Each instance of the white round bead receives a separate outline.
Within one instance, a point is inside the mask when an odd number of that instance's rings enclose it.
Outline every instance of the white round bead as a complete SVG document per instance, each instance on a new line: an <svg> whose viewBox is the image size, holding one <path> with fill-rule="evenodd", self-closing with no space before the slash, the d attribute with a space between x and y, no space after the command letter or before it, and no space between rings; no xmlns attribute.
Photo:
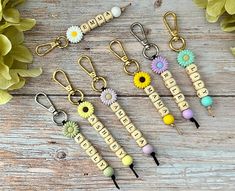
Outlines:
<svg viewBox="0 0 235 191"><path fill-rule="evenodd" d="M111 10L111 12L114 18L115 17L119 17L120 16L122 12L120 7L113 7Z"/></svg>

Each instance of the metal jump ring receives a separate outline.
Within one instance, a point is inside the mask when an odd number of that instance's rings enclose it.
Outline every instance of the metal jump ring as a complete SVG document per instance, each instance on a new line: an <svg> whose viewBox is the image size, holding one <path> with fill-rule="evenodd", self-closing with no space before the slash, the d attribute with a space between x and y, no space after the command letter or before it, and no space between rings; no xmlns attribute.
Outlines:
<svg viewBox="0 0 235 191"><path fill-rule="evenodd" d="M58 47L62 49L67 47L69 43L67 38L64 36L60 36L56 38L55 42L59 43L58 44ZM66 43L63 43L64 42Z"/></svg>
<svg viewBox="0 0 235 191"><path fill-rule="evenodd" d="M186 42L184 38L179 36L175 37L174 37L170 40L169 45L171 49L177 52L179 52L185 49L186 45ZM180 41L181 45L181 46L177 48L174 46L174 42L178 42L176 41Z"/></svg>
<svg viewBox="0 0 235 191"><path fill-rule="evenodd" d="M93 90L100 92L103 90L101 89L104 88L108 87L107 86L107 83L105 79L106 78L100 77L102 76L97 76L97 78L96 76L92 82L92 86ZM96 86L96 85L100 80L103 84L102 88L101 88L99 90Z"/></svg>
<svg viewBox="0 0 235 191"><path fill-rule="evenodd" d="M83 101L84 97L84 94L81 92L83 91L81 91L77 89L78 90L76 90L69 92L68 97L69 102L73 104L74 105L79 105L79 102L80 101ZM71 98L77 94L75 93L79 93L80 95L80 97L79 101L76 101L75 101Z"/></svg>
<svg viewBox="0 0 235 191"><path fill-rule="evenodd" d="M143 52L142 53L144 57L150 60L151 60L155 59L152 57L156 56L157 57L159 53L159 49L157 45L153 43L150 43L145 46L144 47ZM148 56L147 54L148 50L152 49L151 48L152 46L155 50L155 54L151 56Z"/></svg>
<svg viewBox="0 0 235 191"><path fill-rule="evenodd" d="M55 124L59 126L63 126L63 122L66 121L67 121L68 117L66 112L62 110L57 110L56 115L55 113L52 117L52 119ZM61 119L59 120L57 119L56 121L56 116L57 116L61 115L62 113Z"/></svg>
<svg viewBox="0 0 235 191"><path fill-rule="evenodd" d="M131 76L136 75L134 74L140 71L140 67L138 62L135 60L129 60L129 62L126 62L124 65L124 71L129 75L133 75ZM136 68L136 70L132 72L131 73L128 69L128 66L129 68L131 64L135 64Z"/></svg>

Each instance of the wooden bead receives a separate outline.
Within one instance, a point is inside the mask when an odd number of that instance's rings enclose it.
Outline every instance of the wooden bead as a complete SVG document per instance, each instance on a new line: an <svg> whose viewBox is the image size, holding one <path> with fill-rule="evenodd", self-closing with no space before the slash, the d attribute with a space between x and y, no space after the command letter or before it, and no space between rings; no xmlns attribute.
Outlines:
<svg viewBox="0 0 235 191"><path fill-rule="evenodd" d="M96 16L95 19L99 26L102 26L105 22L106 24L106 21L103 15L101 14L100 14Z"/></svg>
<svg viewBox="0 0 235 191"><path fill-rule="evenodd" d="M94 154L91 158L91 160L95 163L99 163L97 162L101 161L102 158L99 153Z"/></svg>
<svg viewBox="0 0 235 191"><path fill-rule="evenodd" d="M176 81L172 78L169 79L165 81L165 86L169 89L174 86L176 85Z"/></svg>
<svg viewBox="0 0 235 191"><path fill-rule="evenodd" d="M158 111L160 109L163 107L164 107L164 102L163 104L162 100L159 100L155 102L154 105Z"/></svg>
<svg viewBox="0 0 235 191"><path fill-rule="evenodd" d="M94 29L94 28L98 27L98 24L95 19L92 19L88 21L88 26L89 24L90 29Z"/></svg>
<svg viewBox="0 0 235 191"><path fill-rule="evenodd" d="M89 117L88 118L88 122L92 125L94 125L98 120L98 118L93 114Z"/></svg>
<svg viewBox="0 0 235 191"><path fill-rule="evenodd" d="M181 93L181 92L180 88L176 85L170 88L170 90L171 94L174 96L180 93Z"/></svg>
<svg viewBox="0 0 235 191"><path fill-rule="evenodd" d="M201 80L199 80L195 82L194 81L193 85L196 91L197 90L204 88L205 86L204 82Z"/></svg>
<svg viewBox="0 0 235 191"><path fill-rule="evenodd" d="M186 67L186 71L188 75L189 75L197 71L197 66L194 64L190 64L190 65Z"/></svg>
<svg viewBox="0 0 235 191"><path fill-rule="evenodd" d="M122 147L115 141L116 142L114 142L110 145L110 149L114 152L115 152L120 148Z"/></svg>
<svg viewBox="0 0 235 191"><path fill-rule="evenodd" d="M97 163L97 166L100 170L104 170L108 165L106 161L102 159L101 161Z"/></svg>
<svg viewBox="0 0 235 191"><path fill-rule="evenodd" d="M140 137L140 138L136 140L136 142L138 145L138 146L142 148L143 147L146 145L147 145L147 141L144 137Z"/></svg>
<svg viewBox="0 0 235 191"><path fill-rule="evenodd" d="M104 127L100 132L99 130L99 134L100 134L102 138L105 138L110 134L107 128Z"/></svg>
<svg viewBox="0 0 235 191"><path fill-rule="evenodd" d="M121 159L126 156L127 153L125 152L123 148L119 148L115 153L118 158Z"/></svg>
<svg viewBox="0 0 235 191"><path fill-rule="evenodd" d="M198 72L194 72L196 73L193 73L189 76L192 82L195 82L199 80L200 78L200 74Z"/></svg>
<svg viewBox="0 0 235 191"><path fill-rule="evenodd" d="M99 132L104 126L100 121L97 122L92 126Z"/></svg>
<svg viewBox="0 0 235 191"><path fill-rule="evenodd" d="M103 13L104 19L105 17L106 22L108 22L113 19L113 15L112 15L111 11L107 11Z"/></svg>
<svg viewBox="0 0 235 191"><path fill-rule="evenodd" d="M97 153L97 150L91 145L86 151L87 155L91 157L92 156L96 153Z"/></svg>
<svg viewBox="0 0 235 191"><path fill-rule="evenodd" d="M189 108L189 106L188 102L184 101L183 101L179 103L178 102L178 106L181 112L182 111L183 111Z"/></svg>
<svg viewBox="0 0 235 191"><path fill-rule="evenodd" d="M83 34L85 34L91 31L91 30L90 26L86 23L83 23L80 27L81 30Z"/></svg>
<svg viewBox="0 0 235 191"><path fill-rule="evenodd" d="M83 140L84 142L85 138L81 133L78 133L74 139L79 145Z"/></svg>
<svg viewBox="0 0 235 191"><path fill-rule="evenodd" d="M105 138L105 142L109 145L113 143L115 140L111 134L109 135Z"/></svg>
<svg viewBox="0 0 235 191"><path fill-rule="evenodd" d="M126 128L129 133L131 133L135 131L136 127L131 123L127 125Z"/></svg>
<svg viewBox="0 0 235 191"><path fill-rule="evenodd" d="M205 88L203 88L197 91L197 96L200 98L202 98L208 95L209 95L209 91Z"/></svg>
<svg viewBox="0 0 235 191"><path fill-rule="evenodd" d="M153 86L150 85L145 88L144 89L144 90L148 96L149 95L151 94L155 91L153 87Z"/></svg>
<svg viewBox="0 0 235 191"><path fill-rule="evenodd" d="M164 81L165 81L171 78L172 76L171 72L167 70L161 74L162 77Z"/></svg>
<svg viewBox="0 0 235 191"><path fill-rule="evenodd" d="M160 97L158 93L156 92L155 92L149 95L150 100L153 102L153 103L160 99Z"/></svg>
<svg viewBox="0 0 235 191"><path fill-rule="evenodd" d="M118 111L120 108L120 104L119 106L118 102L114 102L114 103L110 105L111 110L114 112Z"/></svg>
<svg viewBox="0 0 235 191"><path fill-rule="evenodd" d="M125 116L125 113L123 109L120 109L115 113L118 118L119 119L120 119Z"/></svg>
<svg viewBox="0 0 235 191"><path fill-rule="evenodd" d="M126 116L124 116L124 117L120 119L121 123L125 126L126 126L131 122L129 118Z"/></svg>
<svg viewBox="0 0 235 191"><path fill-rule="evenodd" d="M131 135L135 140L139 139L142 135L142 133L138 130L136 129L135 131L131 133Z"/></svg>
<svg viewBox="0 0 235 191"><path fill-rule="evenodd" d="M176 101L177 105L180 101L181 102L185 100L185 96L181 93L180 93L174 96L175 103Z"/></svg>
<svg viewBox="0 0 235 191"><path fill-rule="evenodd" d="M91 143L86 139L81 143L80 144L81 148L85 149L84 150L88 149L91 145Z"/></svg>
<svg viewBox="0 0 235 191"><path fill-rule="evenodd" d="M164 106L163 108L159 109L159 114L160 112L161 117L163 117L168 114L170 113L168 108Z"/></svg>

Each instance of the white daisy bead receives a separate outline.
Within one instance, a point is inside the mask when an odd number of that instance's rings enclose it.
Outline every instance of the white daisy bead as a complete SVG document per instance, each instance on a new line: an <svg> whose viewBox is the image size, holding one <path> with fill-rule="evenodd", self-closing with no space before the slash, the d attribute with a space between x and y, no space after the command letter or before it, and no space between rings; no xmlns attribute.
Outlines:
<svg viewBox="0 0 235 191"><path fill-rule="evenodd" d="M69 27L66 33L66 36L68 40L72 43L77 43L81 41L83 37L83 34L81 30L78 26L73 26Z"/></svg>
<svg viewBox="0 0 235 191"><path fill-rule="evenodd" d="M111 10L111 14L112 12L113 17L117 17L121 16L121 14L122 12L120 7L115 7L117 6L113 7Z"/></svg>

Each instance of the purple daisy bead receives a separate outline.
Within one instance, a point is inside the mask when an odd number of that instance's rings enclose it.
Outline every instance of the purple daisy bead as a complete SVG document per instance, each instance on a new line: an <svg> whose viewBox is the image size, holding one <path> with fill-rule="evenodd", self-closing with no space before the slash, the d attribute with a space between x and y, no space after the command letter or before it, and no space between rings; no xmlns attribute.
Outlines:
<svg viewBox="0 0 235 191"><path fill-rule="evenodd" d="M101 92L101 94L100 98L102 102L104 105L108 105L108 106L115 102L117 99L117 95L115 91L109 88Z"/></svg>
<svg viewBox="0 0 235 191"><path fill-rule="evenodd" d="M157 57L152 61L151 68L155 73L160 74L167 70L168 68L168 61L166 60L167 59L161 56L159 56Z"/></svg>

